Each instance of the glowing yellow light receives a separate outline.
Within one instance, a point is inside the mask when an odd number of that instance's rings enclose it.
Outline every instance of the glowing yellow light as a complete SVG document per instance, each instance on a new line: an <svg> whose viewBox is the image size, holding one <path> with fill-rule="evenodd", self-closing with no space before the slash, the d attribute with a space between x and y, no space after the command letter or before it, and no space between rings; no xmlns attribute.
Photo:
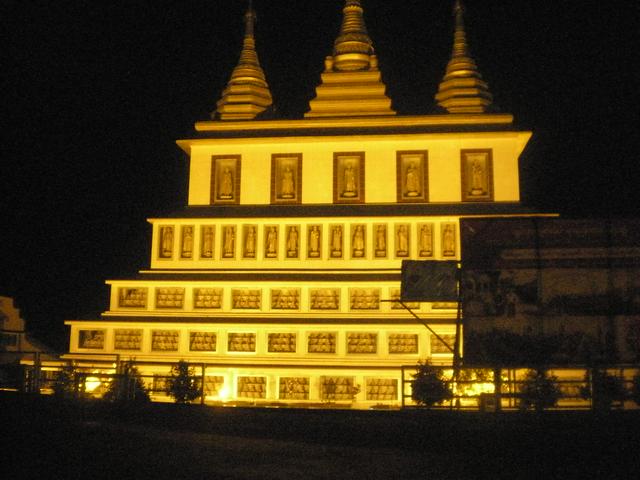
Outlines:
<svg viewBox="0 0 640 480"><path fill-rule="evenodd" d="M222 400L226 400L229 399L231 392L229 388L230 387L224 386L218 392L218 399Z"/></svg>
<svg viewBox="0 0 640 480"><path fill-rule="evenodd" d="M467 385L463 388L463 394L470 396L478 396L484 393L494 393L495 387L493 383L481 383L480 382Z"/></svg>
<svg viewBox="0 0 640 480"><path fill-rule="evenodd" d="M100 386L102 382L96 377L87 377L85 381L85 391L89 392L93 392L95 390Z"/></svg>

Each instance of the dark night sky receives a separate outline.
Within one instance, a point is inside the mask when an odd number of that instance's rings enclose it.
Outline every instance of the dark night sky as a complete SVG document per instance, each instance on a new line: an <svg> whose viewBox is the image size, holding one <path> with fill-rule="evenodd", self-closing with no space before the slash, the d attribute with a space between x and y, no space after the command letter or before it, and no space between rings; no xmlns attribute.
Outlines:
<svg viewBox="0 0 640 480"><path fill-rule="evenodd" d="M0 294L15 297L31 332L54 347L65 348L64 319L93 318L108 307L106 279L127 277L148 266L149 227L145 218L176 210L186 203L186 158L174 141L192 135L194 121L207 119L236 62L242 37L243 0L26 2L6 0L0 6L3 29L2 129L6 140L2 143ZM471 51L502 112L514 113L517 125L535 133L520 162L524 203L573 216L637 215L640 179L638 128L640 117L637 47L638 2L619 0L604 2L509 0L467 0L466 24ZM399 114L432 112L434 95L451 51L452 27L451 0L363 0L366 22L377 52L388 92ZM280 114L286 118L302 117L340 25L343 0L256 0L258 52Z"/></svg>

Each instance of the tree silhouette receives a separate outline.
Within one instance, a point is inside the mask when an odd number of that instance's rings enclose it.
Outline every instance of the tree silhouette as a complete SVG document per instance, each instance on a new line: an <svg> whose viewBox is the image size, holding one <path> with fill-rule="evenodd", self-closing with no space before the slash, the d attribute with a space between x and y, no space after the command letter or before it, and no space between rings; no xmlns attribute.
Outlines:
<svg viewBox="0 0 640 480"><path fill-rule="evenodd" d="M452 399L453 395L447 381L443 377L442 370L434 367L427 361L423 362L419 362L417 366L417 372L412 375L413 379L412 383L412 399L420 405L426 406L428 408L441 403L448 399Z"/></svg>
<svg viewBox="0 0 640 480"><path fill-rule="evenodd" d="M200 386L197 378L194 373L194 369L190 367L186 361L180 360L177 364L173 365L171 371L171 376L167 383L167 393L174 398L176 403L189 403L201 396Z"/></svg>

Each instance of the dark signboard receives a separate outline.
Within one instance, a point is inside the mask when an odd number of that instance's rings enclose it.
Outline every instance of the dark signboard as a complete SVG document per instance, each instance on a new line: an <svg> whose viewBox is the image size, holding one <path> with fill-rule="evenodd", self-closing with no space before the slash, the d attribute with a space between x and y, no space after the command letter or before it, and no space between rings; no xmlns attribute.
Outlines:
<svg viewBox="0 0 640 480"><path fill-rule="evenodd" d="M465 339L469 354L473 356L475 342L479 336L488 335L497 340L497 332L540 338L553 337L574 355L579 350L609 350L613 356L630 359L635 354L629 349L628 340L640 326L640 220L570 220L548 217L521 218L461 219L462 279L461 283Z"/></svg>
<svg viewBox="0 0 640 480"><path fill-rule="evenodd" d="M420 261L404 260L402 264L401 287L401 300L409 302L421 301L426 302L456 302L458 298L457 277L458 279L458 262L454 261Z"/></svg>

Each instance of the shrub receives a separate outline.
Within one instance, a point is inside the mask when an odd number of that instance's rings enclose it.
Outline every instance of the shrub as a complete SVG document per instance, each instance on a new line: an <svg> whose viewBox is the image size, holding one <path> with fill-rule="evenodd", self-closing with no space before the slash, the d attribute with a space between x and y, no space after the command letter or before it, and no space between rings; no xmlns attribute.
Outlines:
<svg viewBox="0 0 640 480"><path fill-rule="evenodd" d="M442 370L434 367L427 361L418 363L417 368L417 372L413 375L412 388L412 399L420 405L426 406L428 408L441 403L453 397L448 381L443 378Z"/></svg>
<svg viewBox="0 0 640 480"><path fill-rule="evenodd" d="M556 405L561 395L557 382L557 376L548 376L547 371L540 369L529 370L525 376L520 388L520 405L523 410L527 410L532 407L539 413Z"/></svg>
<svg viewBox="0 0 640 480"><path fill-rule="evenodd" d="M180 360L177 364L173 365L170 375L171 375L167 382L167 393L174 398L176 403L189 403L201 396L200 386L197 378L192 367L191 369L186 361Z"/></svg>
<svg viewBox="0 0 640 480"><path fill-rule="evenodd" d="M69 398L74 397L77 393L76 376L75 367L68 365L66 365L58 372L52 386L54 396L61 398Z"/></svg>
<svg viewBox="0 0 640 480"><path fill-rule="evenodd" d="M109 385L107 390L103 397L104 400L112 402L125 402L146 403L150 401L149 393L142 380L139 372L136 366L131 362L124 362L121 367L122 373L115 376Z"/></svg>
<svg viewBox="0 0 640 480"><path fill-rule="evenodd" d="M622 380L618 377L607 374L606 370L598 369L593 369L585 375L586 386L582 387L580 391L582 398L592 400L592 408L597 411L609 411L614 401L623 401L628 396Z"/></svg>

